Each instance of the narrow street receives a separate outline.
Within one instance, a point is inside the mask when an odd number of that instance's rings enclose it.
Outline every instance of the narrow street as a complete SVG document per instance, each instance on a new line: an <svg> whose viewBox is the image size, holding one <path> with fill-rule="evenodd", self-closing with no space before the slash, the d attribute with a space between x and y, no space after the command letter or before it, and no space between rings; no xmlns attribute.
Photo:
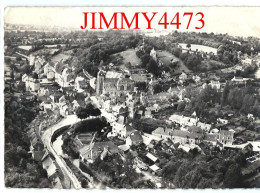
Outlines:
<svg viewBox="0 0 260 193"><path fill-rule="evenodd" d="M76 189L80 189L81 188L81 184L71 170L67 165L63 159L64 158L60 157L53 147L51 140L52 136L56 130L60 129L62 127L73 124L81 120L79 119L78 119L76 115L68 115L68 116L62 119L61 121L47 129L42 136L42 140L48 150L52 153L55 158L56 161L60 167L64 175L67 175L70 179L72 183L72 187Z"/></svg>

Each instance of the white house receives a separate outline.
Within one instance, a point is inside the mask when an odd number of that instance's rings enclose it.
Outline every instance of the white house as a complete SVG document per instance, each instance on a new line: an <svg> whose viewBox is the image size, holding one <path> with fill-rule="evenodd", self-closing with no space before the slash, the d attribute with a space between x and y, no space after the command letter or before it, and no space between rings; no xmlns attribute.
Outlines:
<svg viewBox="0 0 260 193"><path fill-rule="evenodd" d="M127 124L126 123L126 117L120 116L118 120L113 122L112 125L112 129L111 134L115 136L118 136L120 138L125 139L132 133L135 131L131 125Z"/></svg>
<svg viewBox="0 0 260 193"><path fill-rule="evenodd" d="M212 81L208 84L212 87L211 88L218 90L220 90L221 86L220 82L218 81L210 80Z"/></svg>
<svg viewBox="0 0 260 193"><path fill-rule="evenodd" d="M69 112L69 108L67 104L62 104L60 107L60 114L65 117L67 116Z"/></svg>
<svg viewBox="0 0 260 193"><path fill-rule="evenodd" d="M49 68L47 74L47 79L50 80L54 80L55 78L55 70L53 68Z"/></svg>
<svg viewBox="0 0 260 193"><path fill-rule="evenodd" d="M115 116L122 115L128 112L128 107L127 107L124 105L116 105L112 107L112 111Z"/></svg>
<svg viewBox="0 0 260 193"><path fill-rule="evenodd" d="M211 129L211 125L209 124L204 123L200 122L198 122L197 125L199 127L203 130L205 131L209 131Z"/></svg>
<svg viewBox="0 0 260 193"><path fill-rule="evenodd" d="M104 101L102 106L104 110L108 111L106 112L111 112L112 107L111 106L111 100L108 100Z"/></svg>
<svg viewBox="0 0 260 193"><path fill-rule="evenodd" d="M35 79L31 77L29 77L26 82L26 91L28 91L37 92L40 88L40 84L39 80Z"/></svg>
<svg viewBox="0 0 260 193"><path fill-rule="evenodd" d="M222 124L228 124L228 120L219 118L218 117L217 122L218 122Z"/></svg>
<svg viewBox="0 0 260 193"><path fill-rule="evenodd" d="M179 74L179 80L183 82L183 81L187 80L188 76L185 72L182 72L180 76Z"/></svg>
<svg viewBox="0 0 260 193"><path fill-rule="evenodd" d="M198 118L194 118L188 117L182 115L172 114L174 115L170 116L169 120L174 123L177 123L183 126L183 125L190 126L196 126L198 121Z"/></svg>
<svg viewBox="0 0 260 193"><path fill-rule="evenodd" d="M192 78L196 83L200 81L202 79L197 75L193 76L195 75L193 75Z"/></svg>
<svg viewBox="0 0 260 193"><path fill-rule="evenodd" d="M85 78L80 76L78 76L77 78L76 76L75 83L75 89L78 91L83 91L83 90L87 85L88 84Z"/></svg>
<svg viewBox="0 0 260 193"><path fill-rule="evenodd" d="M30 77L26 74L25 73L22 77L22 82L27 82L29 78Z"/></svg>

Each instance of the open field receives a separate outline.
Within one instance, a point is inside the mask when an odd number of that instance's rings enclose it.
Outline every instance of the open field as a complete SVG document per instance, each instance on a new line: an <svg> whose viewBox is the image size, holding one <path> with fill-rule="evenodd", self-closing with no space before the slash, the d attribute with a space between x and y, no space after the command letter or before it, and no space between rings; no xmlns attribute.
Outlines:
<svg viewBox="0 0 260 193"><path fill-rule="evenodd" d="M66 60L71 57L70 55L66 55L62 53L60 53L56 55L51 58L51 61L54 63L61 61L61 59Z"/></svg>
<svg viewBox="0 0 260 193"><path fill-rule="evenodd" d="M141 59L136 56L136 51L133 49L127 49L127 50L111 55L111 60L113 61L114 59L114 62L117 58L121 58L123 59L119 62L119 66L123 69L125 68L125 64L129 63L130 62L133 66L138 65L142 64L141 63Z"/></svg>
<svg viewBox="0 0 260 193"><path fill-rule="evenodd" d="M207 52L207 53L211 52L216 55L217 53L217 49L212 47L202 45L192 44L191 45L191 50L194 51L198 50L199 51ZM183 49L187 49L187 44L183 43L179 43L179 44Z"/></svg>
<svg viewBox="0 0 260 193"><path fill-rule="evenodd" d="M202 71L204 72L214 70L216 70L228 68L231 66L220 61L210 60L203 60L198 68Z"/></svg>
<svg viewBox="0 0 260 193"><path fill-rule="evenodd" d="M173 70L173 74L179 74L184 71L185 72L187 73L191 71L186 67L182 61L174 56L174 55L167 51L163 51L159 50L157 52L157 58L161 60L164 64L164 65L168 66ZM178 63L177 67L173 68L171 65L171 59L177 60L178 62Z"/></svg>

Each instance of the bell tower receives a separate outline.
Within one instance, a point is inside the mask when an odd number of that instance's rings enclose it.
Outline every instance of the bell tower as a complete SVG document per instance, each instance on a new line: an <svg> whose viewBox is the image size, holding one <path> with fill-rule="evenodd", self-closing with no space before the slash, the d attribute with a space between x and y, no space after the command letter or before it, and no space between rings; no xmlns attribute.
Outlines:
<svg viewBox="0 0 260 193"><path fill-rule="evenodd" d="M100 95L103 93L104 83L105 76L104 72L100 70L97 75L97 78L96 91L97 94Z"/></svg>

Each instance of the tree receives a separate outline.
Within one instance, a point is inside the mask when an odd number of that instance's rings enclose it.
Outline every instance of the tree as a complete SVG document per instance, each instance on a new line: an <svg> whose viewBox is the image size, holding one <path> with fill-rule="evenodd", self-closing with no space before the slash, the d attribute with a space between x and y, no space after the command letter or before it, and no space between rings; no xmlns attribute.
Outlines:
<svg viewBox="0 0 260 193"><path fill-rule="evenodd" d="M84 119L90 116L89 113L89 111L84 107L78 107L76 111L76 114L78 118L83 119Z"/></svg>
<svg viewBox="0 0 260 193"><path fill-rule="evenodd" d="M17 58L16 56L16 61L21 61L22 59L19 55Z"/></svg>
<svg viewBox="0 0 260 193"><path fill-rule="evenodd" d="M92 103L88 103L85 107L86 111L90 114L92 113L95 108L93 104Z"/></svg>
<svg viewBox="0 0 260 193"><path fill-rule="evenodd" d="M5 117L5 157L5 185L8 187L13 187L36 188L40 186L45 188L49 187L48 183L41 184L41 179L46 179L47 175L42 173L39 165L33 161L31 157L28 153L30 144L30 140L28 140L26 133L24 130L28 125L35 117L35 113L34 111L36 107L32 106L28 107L24 106L23 107L24 101L23 97L19 100L15 97L11 97L10 102L6 102Z"/></svg>
<svg viewBox="0 0 260 193"><path fill-rule="evenodd" d="M141 58L140 58L142 63L142 67L146 67L146 66L150 59L151 58L149 54L143 54L145 55L141 56Z"/></svg>
<svg viewBox="0 0 260 193"><path fill-rule="evenodd" d="M147 85L147 83L145 82L136 82L135 85L136 88L137 86L138 90L144 91L146 89Z"/></svg>
<svg viewBox="0 0 260 193"><path fill-rule="evenodd" d="M227 83L224 88L221 99L221 105L223 106L227 104L227 100L229 92L231 88L229 84L230 83Z"/></svg>
<svg viewBox="0 0 260 193"><path fill-rule="evenodd" d="M171 51L174 56L179 58L182 52L180 48L173 48Z"/></svg>
<svg viewBox="0 0 260 193"><path fill-rule="evenodd" d="M145 48L145 52L146 54L150 54L151 50L153 49L152 46L146 46Z"/></svg>
<svg viewBox="0 0 260 193"><path fill-rule="evenodd" d="M8 65L11 61L11 59L9 58L4 58L4 60Z"/></svg>
<svg viewBox="0 0 260 193"><path fill-rule="evenodd" d="M38 75L35 71L32 76L32 78L37 79L38 79Z"/></svg>
<svg viewBox="0 0 260 193"><path fill-rule="evenodd" d="M47 178L40 178L39 181L40 181L39 184L39 188L51 188L52 186L50 182Z"/></svg>
<svg viewBox="0 0 260 193"><path fill-rule="evenodd" d="M253 107L252 108L252 113L255 115L253 116L258 116L259 118L260 114L260 108L258 100L256 99Z"/></svg>
<svg viewBox="0 0 260 193"><path fill-rule="evenodd" d="M230 165L225 175L223 185L224 183L225 188L239 188L243 187L243 178L241 172L241 167L237 164L234 164Z"/></svg>
<svg viewBox="0 0 260 193"><path fill-rule="evenodd" d="M162 91L162 87L161 84L156 84L153 86L154 94L160 93Z"/></svg>
<svg viewBox="0 0 260 193"><path fill-rule="evenodd" d="M101 115L101 111L97 108L95 109L93 109L91 113L92 116L100 116Z"/></svg>
<svg viewBox="0 0 260 193"><path fill-rule="evenodd" d="M11 70L10 76L13 81L14 79L14 72L15 71Z"/></svg>
<svg viewBox="0 0 260 193"><path fill-rule="evenodd" d="M148 72L152 73L156 76L158 76L160 74L158 65L157 64L151 57L150 59L146 67L146 68L148 71Z"/></svg>
<svg viewBox="0 0 260 193"><path fill-rule="evenodd" d="M201 61L198 57L198 56L190 54L189 56L188 54L188 56L185 61L186 61L185 64L186 66L187 64L187 67L196 71L197 69L197 68L201 62Z"/></svg>
<svg viewBox="0 0 260 193"><path fill-rule="evenodd" d="M76 116L77 114L78 118L82 119L87 118L90 116L97 116L101 115L101 111L97 108L94 107L93 104L89 103L84 107L78 107L76 111Z"/></svg>
<svg viewBox="0 0 260 193"><path fill-rule="evenodd" d="M185 106L185 102L180 102L182 103L179 103L177 107L177 111L183 112L182 111L184 110L186 105Z"/></svg>

